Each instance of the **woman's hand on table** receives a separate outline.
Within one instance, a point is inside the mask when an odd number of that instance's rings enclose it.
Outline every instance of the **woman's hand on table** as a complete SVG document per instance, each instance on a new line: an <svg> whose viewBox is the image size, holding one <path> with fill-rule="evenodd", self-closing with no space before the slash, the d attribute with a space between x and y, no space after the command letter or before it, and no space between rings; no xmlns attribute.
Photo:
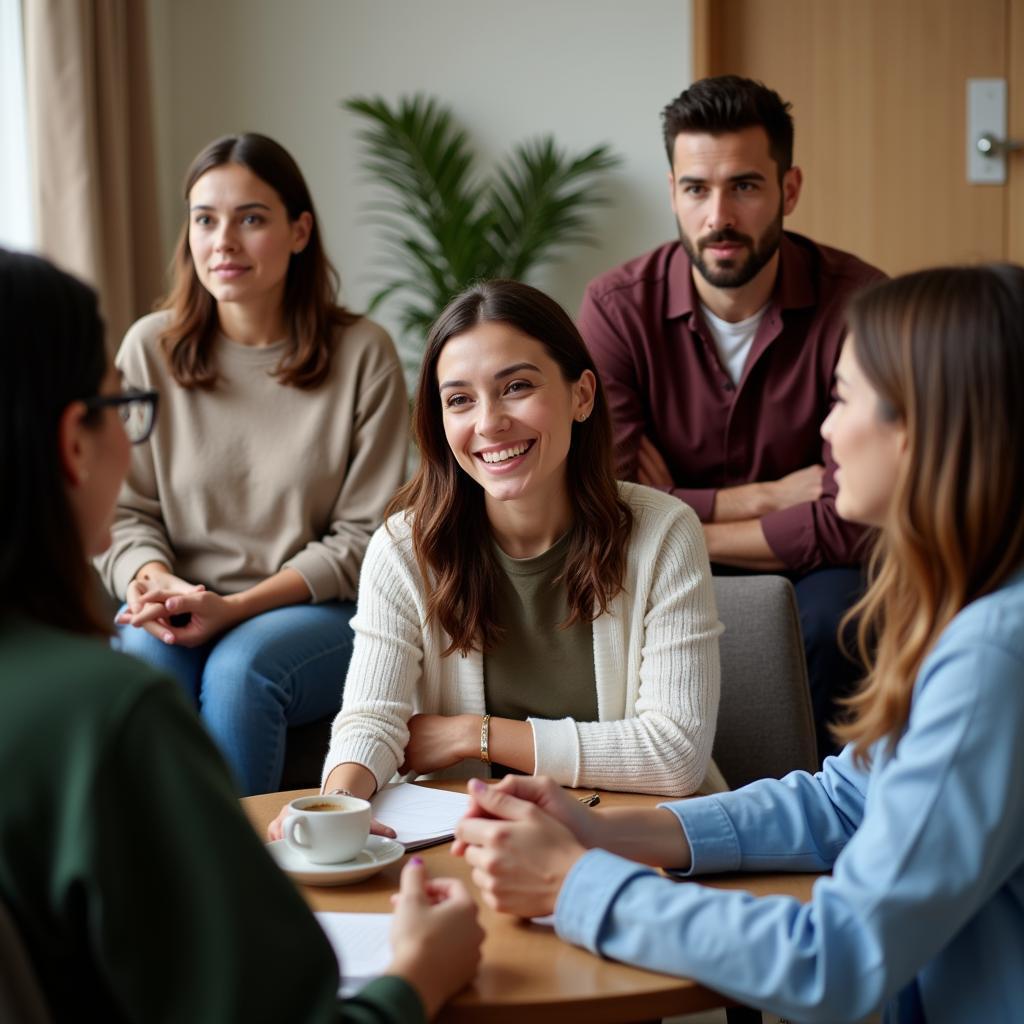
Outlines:
<svg viewBox="0 0 1024 1024"><path fill-rule="evenodd" d="M493 818L498 816L487 811L478 796L482 794L507 794L522 801L532 803L566 827L578 842L586 848L602 845L598 836L601 818L581 803L550 778L542 776L507 775L496 784L488 785L473 779L468 785L470 804L464 818ZM457 835L451 851L456 856L463 855L466 845Z"/></svg>
<svg viewBox="0 0 1024 1024"><path fill-rule="evenodd" d="M447 1000L471 981L477 970L484 933L477 919L477 907L465 886L458 880L442 878L430 879L421 860L413 856L402 871L399 892L391 896L394 912L391 934L393 960L389 973L403 977L416 989L422 1000L428 1018L432 1018Z"/></svg>
<svg viewBox="0 0 1024 1024"><path fill-rule="evenodd" d="M586 824L577 817L590 813L548 779L532 779L533 786L521 790L538 798L522 799L500 785L488 786L478 780L472 780L469 787L475 808L460 821L456 829L457 849L472 867L472 877L486 903L495 910L527 917L549 914L553 911L564 877L587 848L572 830L573 825L586 834ZM541 806L540 799L546 800L548 807Z"/></svg>
<svg viewBox="0 0 1024 1024"><path fill-rule="evenodd" d="M408 720L409 739L405 749L404 763L398 768L401 775L411 772L422 775L443 770L468 757L476 756L479 752L480 716L467 714L451 716L432 714L416 714Z"/></svg>

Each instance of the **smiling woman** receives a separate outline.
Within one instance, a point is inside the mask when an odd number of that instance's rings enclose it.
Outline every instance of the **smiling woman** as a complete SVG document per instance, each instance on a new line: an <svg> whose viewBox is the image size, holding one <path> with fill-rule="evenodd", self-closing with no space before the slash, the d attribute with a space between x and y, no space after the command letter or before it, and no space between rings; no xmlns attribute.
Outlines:
<svg viewBox="0 0 1024 1024"><path fill-rule="evenodd" d="M407 408L402 371L390 340L378 326L336 304L337 276L323 252L313 203L298 167L285 149L261 135L219 138L200 153L185 176L186 221L179 239L174 286L163 310L139 321L126 336L117 361L130 385L160 391L163 411L150 447L137 451L118 505L111 548L100 562L108 588L125 603L118 620L120 647L175 675L223 751L245 794L278 789L287 727L320 719L337 710L352 641L349 625L362 557L405 468Z"/></svg>
<svg viewBox="0 0 1024 1024"><path fill-rule="evenodd" d="M527 558L548 550L572 523L572 508L565 482L565 464L569 454L573 423L586 421L593 407L597 377L591 369L583 370L576 381L564 381L562 370L540 342L505 322L483 322L446 343L437 361L444 430L448 446L462 470L483 489L486 514L499 547L512 557ZM524 518L530 525L524 535Z"/></svg>
<svg viewBox="0 0 1024 1024"><path fill-rule="evenodd" d="M432 327L417 392L414 427L422 459L417 473L391 504L392 517L372 540L361 577L354 652L324 771L324 787L369 796L397 771L462 776L514 771L550 774L564 784L681 795L725 786L710 759L719 694L718 624L701 528L690 508L654 490L614 482L608 409L589 354L571 320L553 300L527 285L499 280L475 286L452 301Z"/></svg>

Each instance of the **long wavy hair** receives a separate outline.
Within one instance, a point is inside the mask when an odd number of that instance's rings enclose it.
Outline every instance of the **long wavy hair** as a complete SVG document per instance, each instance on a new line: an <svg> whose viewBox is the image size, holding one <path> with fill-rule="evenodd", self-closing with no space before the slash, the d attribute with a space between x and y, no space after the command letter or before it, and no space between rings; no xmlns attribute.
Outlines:
<svg viewBox="0 0 1024 1024"><path fill-rule="evenodd" d="M40 258L0 250L0 342L3 370L0 374L0 475L7 493L0 505L0 613L20 615L76 633L110 634L111 628L98 607L98 582L90 569L59 460L59 424L68 404L98 395L107 366L103 328L94 291ZM85 414L87 425L113 413L100 409ZM61 580L59 597L54 597L54 580Z"/></svg>
<svg viewBox="0 0 1024 1024"><path fill-rule="evenodd" d="M415 399L412 429L422 457L416 474L394 497L387 514L405 510L410 521L416 559L423 579L429 581L428 614L451 638L444 654L493 649L504 633L495 611L497 585L502 571L494 555L482 488L460 468L445 436L437 370L440 353L449 340L484 322L506 323L540 342L559 367L565 382L576 383L586 369L592 371L597 382L593 410L585 422L574 422L566 469L567 486L574 513L563 579L567 587L569 614L564 627L602 615L622 587L633 512L619 494L613 468L611 424L607 404L594 363L572 320L557 303L533 287L509 280L492 280L467 289L448 304L430 330Z"/></svg>
<svg viewBox="0 0 1024 1024"><path fill-rule="evenodd" d="M858 646L869 672L863 688L847 702L853 719L834 730L841 740L855 742L855 756L865 764L872 744L886 738L891 753L908 721L914 683L922 663L954 616L972 601L999 588L1024 562L1024 464L1020 458L1024 423L1024 268L1007 264L922 271L874 286L853 301L848 320L856 361L879 398L879 417L906 425L907 450L884 525L869 565L870 588L846 618L857 621Z"/></svg>
<svg viewBox="0 0 1024 1024"><path fill-rule="evenodd" d="M184 180L185 220L179 236L172 265L173 286L159 307L171 311L170 322L160 336L173 378L184 388L214 389L218 375L211 348L218 329L217 303L198 278L189 244L188 198L195 183L211 169L231 163L243 166L276 191L293 223L305 211L313 218L308 244L291 258L285 283L284 310L289 346L275 372L280 384L311 390L322 384L328 373L338 328L354 323L359 317L336 303L341 278L326 256L311 195L296 162L284 148L268 137L253 133L225 136L207 145L191 163Z"/></svg>

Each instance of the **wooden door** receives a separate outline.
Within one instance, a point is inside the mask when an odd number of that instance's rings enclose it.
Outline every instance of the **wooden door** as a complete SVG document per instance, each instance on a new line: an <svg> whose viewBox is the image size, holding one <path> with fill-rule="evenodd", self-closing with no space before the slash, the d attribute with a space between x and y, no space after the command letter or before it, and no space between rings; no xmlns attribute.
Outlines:
<svg viewBox="0 0 1024 1024"><path fill-rule="evenodd" d="M805 188L787 227L856 254L892 274L937 264L1003 259L1024 263L1024 151L1010 156L1007 186L967 184L965 166L966 78L1000 77L1009 79L1009 137L1024 139L1024 0L765 0L694 0L695 77L733 72L762 80L792 102L796 131L795 162L804 170Z"/></svg>

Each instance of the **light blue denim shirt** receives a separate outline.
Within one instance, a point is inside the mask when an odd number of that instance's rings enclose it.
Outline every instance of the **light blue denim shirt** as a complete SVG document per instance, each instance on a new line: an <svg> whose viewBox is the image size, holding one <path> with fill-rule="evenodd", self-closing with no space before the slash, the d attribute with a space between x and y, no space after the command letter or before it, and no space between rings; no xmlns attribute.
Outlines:
<svg viewBox="0 0 1024 1024"><path fill-rule="evenodd" d="M692 874L732 871L832 871L815 883L809 904L786 896L762 897L666 880L648 869L603 851L589 851L572 867L555 908L558 935L605 956L664 972L692 977L736 1000L803 1022L855 1021L885 1005L887 1020L967 1024L1024 1020L1024 573L1018 573L1006 587L969 605L950 624L918 673L908 726L891 758L877 745L867 772L855 766L849 747L814 776L804 773L754 783L736 792L662 805L677 815L693 850Z"/></svg>

